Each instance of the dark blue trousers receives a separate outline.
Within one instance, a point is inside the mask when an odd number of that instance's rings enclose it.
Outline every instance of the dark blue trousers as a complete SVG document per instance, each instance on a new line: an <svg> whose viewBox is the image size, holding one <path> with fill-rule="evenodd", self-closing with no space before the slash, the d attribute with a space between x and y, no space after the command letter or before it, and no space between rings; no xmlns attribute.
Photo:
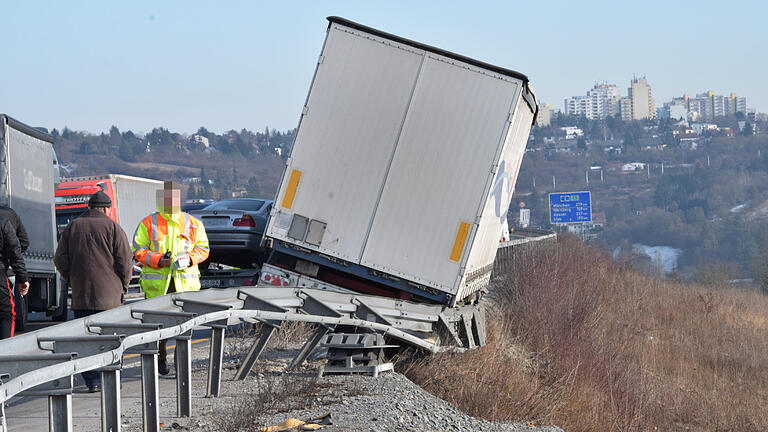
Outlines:
<svg viewBox="0 0 768 432"><path fill-rule="evenodd" d="M101 386L101 373L98 371L87 371L80 374L88 387L97 386ZM103 311L95 310L73 310L75 320L76 319L81 318L92 315Z"/></svg>

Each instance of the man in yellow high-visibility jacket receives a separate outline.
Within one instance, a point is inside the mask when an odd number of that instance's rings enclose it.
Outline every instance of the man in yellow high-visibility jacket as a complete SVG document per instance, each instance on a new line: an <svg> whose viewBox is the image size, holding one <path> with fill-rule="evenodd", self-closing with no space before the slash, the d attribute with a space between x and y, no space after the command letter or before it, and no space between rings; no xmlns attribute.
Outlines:
<svg viewBox="0 0 768 432"><path fill-rule="evenodd" d="M165 181L163 190L157 190L157 202L158 212L148 216L138 225L133 241L134 258L143 265L139 283L147 298L159 297L168 293L200 290L200 285L198 264L206 260L209 254L208 239L202 222L188 214L181 212L181 192L177 183ZM170 373L167 361L166 341L162 340L160 344L158 364L158 372L163 375Z"/></svg>

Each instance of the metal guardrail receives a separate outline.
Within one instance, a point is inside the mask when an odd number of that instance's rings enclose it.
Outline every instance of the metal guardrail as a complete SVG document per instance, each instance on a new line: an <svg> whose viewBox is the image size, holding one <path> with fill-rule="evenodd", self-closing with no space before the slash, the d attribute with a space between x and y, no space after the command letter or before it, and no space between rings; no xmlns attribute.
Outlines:
<svg viewBox="0 0 768 432"><path fill-rule="evenodd" d="M220 391L225 331L228 326L249 322L262 324L261 330L234 376L241 381L248 376L274 333L286 321L313 323L317 327L289 365L289 369L301 365L322 340L337 328L353 327L432 352L471 349L485 344L485 320L483 308L476 305L452 308L360 294L349 291L294 287L239 287L172 294L138 302L1 341L0 353L14 353L0 356L0 405L3 409L2 428L6 432L4 405L12 397L24 395L48 396L50 431L72 431L72 408L73 376L84 371L99 370L102 375L102 431L120 432L120 374L124 354L139 354L141 359L143 423L145 431L160 431L157 363L158 341L170 338L176 338L177 394L177 416L191 416L191 333L196 326L211 328L207 390L208 396L217 397ZM516 230L516 238L500 245L493 273L498 274L509 270L515 253L523 244L556 239L552 232L530 232L527 236Z"/></svg>
<svg viewBox="0 0 768 432"><path fill-rule="evenodd" d="M102 430L120 431L120 370L124 354L137 353L141 356L144 431L159 431L157 357L159 340L177 338L177 416L190 416L191 410L191 330L201 326L212 328L208 376L208 396L219 396L224 338L226 326L247 322L262 323L261 331L237 372L235 379L246 378L271 337L284 321L315 323L317 328L291 363L290 367L301 365L324 336L339 326L347 326L381 334L385 337L433 352L449 349L463 350L484 343L483 319L472 306L456 309L413 303L401 300L341 292L301 288L244 287L236 289L210 289L197 292L178 293L142 301L5 340L0 341L0 352L15 354L0 356L0 402L4 404L10 398L19 395L44 395L49 397L50 431L72 431L72 408L73 374L99 369L102 374Z"/></svg>
<svg viewBox="0 0 768 432"><path fill-rule="evenodd" d="M512 270L516 255L522 250L529 250L533 247L546 247L544 246L555 244L557 240L557 235L553 231L531 228L526 228L522 229L517 229L510 233L510 241L500 243L496 256L492 275L492 279L500 275L507 274Z"/></svg>

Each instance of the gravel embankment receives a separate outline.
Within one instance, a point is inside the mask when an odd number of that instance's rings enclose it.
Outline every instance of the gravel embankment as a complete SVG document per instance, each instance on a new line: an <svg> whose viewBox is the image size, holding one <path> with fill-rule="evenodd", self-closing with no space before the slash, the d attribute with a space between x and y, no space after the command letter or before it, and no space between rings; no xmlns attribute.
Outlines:
<svg viewBox="0 0 768 432"><path fill-rule="evenodd" d="M223 375L221 396L217 398L202 398L195 400L193 418L175 419L172 424L165 424L163 430L225 431L248 430L258 431L261 426L278 424L290 418L302 420L320 417L330 413L333 424L320 430L329 432L340 431L515 431L563 432L557 427L534 427L523 424L496 423L470 417L448 403L424 391L401 374L386 372L375 378L367 376L330 376L317 379L315 370L322 364L322 360L312 362L299 372L285 373L285 367L297 350L273 350L266 352L250 377L243 382L232 380L235 370L235 361L227 361ZM207 362L195 361L193 381L205 382ZM125 425L124 430L128 431L139 425Z"/></svg>

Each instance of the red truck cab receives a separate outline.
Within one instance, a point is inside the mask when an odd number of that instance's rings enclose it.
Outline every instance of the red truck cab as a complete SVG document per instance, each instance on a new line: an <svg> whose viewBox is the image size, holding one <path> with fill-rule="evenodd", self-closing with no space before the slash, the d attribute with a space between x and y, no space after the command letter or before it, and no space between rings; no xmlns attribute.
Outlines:
<svg viewBox="0 0 768 432"><path fill-rule="evenodd" d="M55 191L56 222L59 235L70 222L82 214L88 207L88 202L92 194L98 191L102 191L108 195L114 204L115 202L115 197L112 183L109 178L98 178L96 179L88 179L69 181L65 181L59 184ZM108 214L111 219L117 221L116 207L113 205L109 210Z"/></svg>

